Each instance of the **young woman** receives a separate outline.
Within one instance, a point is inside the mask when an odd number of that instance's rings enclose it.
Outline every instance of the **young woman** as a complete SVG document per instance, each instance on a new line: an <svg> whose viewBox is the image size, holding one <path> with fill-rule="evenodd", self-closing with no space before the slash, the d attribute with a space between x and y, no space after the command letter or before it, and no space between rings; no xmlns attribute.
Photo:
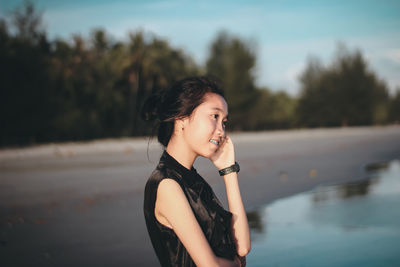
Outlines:
<svg viewBox="0 0 400 267"><path fill-rule="evenodd" d="M143 107L142 114L143 118L147 120L158 119L158 140L165 148L158 165L146 183L144 201L144 212L147 228L155 251L162 266L245 266L245 255L250 251L250 238L248 224L240 193L237 174L239 167L235 161L234 146L231 139L225 135L225 125L228 114L228 109L223 92L217 83L207 77L194 77L179 81L169 89L150 96ZM197 172L192 165L198 156L208 158L215 166L224 180L228 199L229 211L224 209L209 185Z"/></svg>

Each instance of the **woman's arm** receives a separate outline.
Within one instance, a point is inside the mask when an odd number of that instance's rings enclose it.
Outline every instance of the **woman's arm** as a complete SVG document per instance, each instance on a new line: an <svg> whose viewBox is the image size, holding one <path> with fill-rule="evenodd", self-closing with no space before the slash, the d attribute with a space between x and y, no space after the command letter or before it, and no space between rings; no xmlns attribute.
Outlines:
<svg viewBox="0 0 400 267"><path fill-rule="evenodd" d="M228 204L230 212L233 214L233 234L235 238L237 250L238 255L243 257L248 254L251 248L251 244L249 230L248 222L241 196L238 181L238 176L236 172L232 172L224 176L225 185L227 194Z"/></svg>
<svg viewBox="0 0 400 267"><path fill-rule="evenodd" d="M250 236L248 223L241 196L238 181L238 176L235 171L224 176L224 180L226 189L229 208L230 211L233 215L233 221L232 226L236 244L238 255L243 257L249 253L251 246ZM234 145L230 137L226 136L225 140L215 154L210 159L218 169L221 169L233 165L235 161Z"/></svg>
<svg viewBox="0 0 400 267"><path fill-rule="evenodd" d="M239 266L236 262L216 257L208 243L208 242L202 230L195 217L187 199L179 184L172 179L163 179L158 186L156 202L155 213L158 214L165 218L187 250L194 262L198 266L233 266Z"/></svg>

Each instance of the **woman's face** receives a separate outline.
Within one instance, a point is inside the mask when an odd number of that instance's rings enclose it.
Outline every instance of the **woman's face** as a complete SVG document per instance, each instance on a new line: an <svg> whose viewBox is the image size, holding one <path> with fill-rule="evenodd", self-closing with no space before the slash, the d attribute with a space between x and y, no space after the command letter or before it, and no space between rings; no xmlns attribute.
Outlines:
<svg viewBox="0 0 400 267"><path fill-rule="evenodd" d="M227 103L223 97L214 93L207 93L204 97L204 102L197 107L196 108L189 117L184 119L184 126L183 137L191 149L198 155L208 158L216 151L225 138L225 124L227 120L228 110Z"/></svg>

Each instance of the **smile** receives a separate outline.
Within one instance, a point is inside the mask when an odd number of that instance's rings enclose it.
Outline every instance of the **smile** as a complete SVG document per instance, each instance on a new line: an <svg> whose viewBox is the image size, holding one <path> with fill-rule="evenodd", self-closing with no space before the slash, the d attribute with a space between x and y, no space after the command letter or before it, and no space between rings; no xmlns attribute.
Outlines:
<svg viewBox="0 0 400 267"><path fill-rule="evenodd" d="M211 138L210 142L215 144L215 145L219 146L219 142L212 139Z"/></svg>

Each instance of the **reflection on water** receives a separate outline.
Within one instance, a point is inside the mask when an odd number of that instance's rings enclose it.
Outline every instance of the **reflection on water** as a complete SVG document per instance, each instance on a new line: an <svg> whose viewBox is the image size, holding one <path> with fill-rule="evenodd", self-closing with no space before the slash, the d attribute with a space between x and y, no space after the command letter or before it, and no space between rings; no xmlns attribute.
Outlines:
<svg viewBox="0 0 400 267"><path fill-rule="evenodd" d="M264 231L264 224L262 220L261 214L257 211L249 211L251 212L247 212L247 217L249 224L249 226L252 230L257 232L258 233L263 233Z"/></svg>
<svg viewBox="0 0 400 267"><path fill-rule="evenodd" d="M359 181L336 185L321 186L311 191L280 200L258 210L248 213L248 217L252 236L252 250L248 257L248 266L400 266L400 161L393 161L389 163L380 163L367 165L365 169L368 174L366 178ZM268 222L268 233L264 230Z"/></svg>
<svg viewBox="0 0 400 267"><path fill-rule="evenodd" d="M368 194L372 185L378 181L376 179L368 178L368 179L352 182L347 183L339 185L331 186L322 188L318 188L314 190L312 196L312 200L315 202L327 201L333 198L334 199L338 198L345 199L360 196L364 196Z"/></svg>
<svg viewBox="0 0 400 267"><path fill-rule="evenodd" d="M367 180L364 180L352 183L348 183L338 186L338 191L340 195L341 198L351 198L351 197L367 195L369 192L370 187L374 180L370 179L365 179Z"/></svg>
<svg viewBox="0 0 400 267"><path fill-rule="evenodd" d="M368 173L371 174L379 173L381 171L387 170L392 162L376 162L378 163L374 163L368 164L365 166L365 168Z"/></svg>

